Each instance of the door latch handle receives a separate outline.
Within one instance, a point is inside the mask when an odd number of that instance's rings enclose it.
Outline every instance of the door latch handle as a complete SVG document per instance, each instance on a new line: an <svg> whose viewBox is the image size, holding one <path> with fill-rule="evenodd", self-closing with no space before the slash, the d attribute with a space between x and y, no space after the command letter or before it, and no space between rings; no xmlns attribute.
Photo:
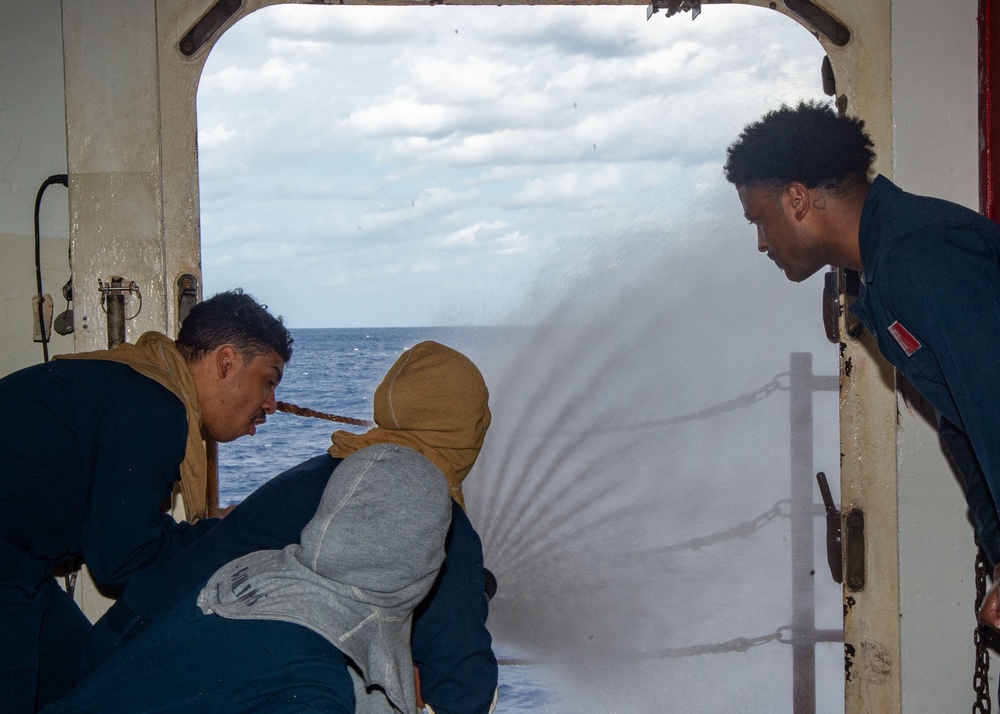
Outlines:
<svg viewBox="0 0 1000 714"><path fill-rule="evenodd" d="M843 583L843 561L842 557L843 549L841 513L835 504L824 472L817 472L816 477L823 500L826 513L827 531L827 537L826 541L828 562L833 580L837 583Z"/></svg>

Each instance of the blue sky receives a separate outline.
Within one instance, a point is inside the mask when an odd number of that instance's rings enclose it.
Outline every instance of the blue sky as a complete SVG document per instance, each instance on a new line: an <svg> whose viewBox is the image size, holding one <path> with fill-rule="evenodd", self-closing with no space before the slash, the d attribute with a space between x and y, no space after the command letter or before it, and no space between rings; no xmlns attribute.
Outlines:
<svg viewBox="0 0 1000 714"><path fill-rule="evenodd" d="M206 295L240 285L279 312L291 327L399 326L520 322L541 317L551 304L617 264L622 254L713 251L725 243L724 260L759 262L736 196L720 173L725 150L743 126L784 101L821 97L819 42L783 14L752 7L707 6L695 22L687 12L668 19L660 12L646 22L645 7L342 7L289 5L260 9L228 31L214 48L203 73L198 94L203 261Z"/></svg>

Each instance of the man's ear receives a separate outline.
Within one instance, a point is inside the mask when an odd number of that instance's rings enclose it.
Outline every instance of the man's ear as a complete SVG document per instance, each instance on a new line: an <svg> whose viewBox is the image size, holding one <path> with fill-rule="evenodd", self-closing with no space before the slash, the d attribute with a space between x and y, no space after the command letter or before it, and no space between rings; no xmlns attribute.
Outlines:
<svg viewBox="0 0 1000 714"><path fill-rule="evenodd" d="M794 217L797 221L803 220L810 209L811 193L810 189L801 182L792 182L785 186L785 194L793 213Z"/></svg>
<svg viewBox="0 0 1000 714"><path fill-rule="evenodd" d="M238 353L232 345L226 344L218 348L214 356L214 361L217 377L221 380L232 374L240 358Z"/></svg>

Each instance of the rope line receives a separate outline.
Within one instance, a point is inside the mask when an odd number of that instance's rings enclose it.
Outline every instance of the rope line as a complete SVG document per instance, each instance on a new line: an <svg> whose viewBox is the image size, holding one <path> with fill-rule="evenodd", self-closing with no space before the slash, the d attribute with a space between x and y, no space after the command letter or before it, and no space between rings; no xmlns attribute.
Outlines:
<svg viewBox="0 0 1000 714"><path fill-rule="evenodd" d="M280 401L276 401L276 411L292 414L298 416L318 418L336 422L354 425L370 427L376 426L374 422L355 418L326 413L311 409Z"/></svg>

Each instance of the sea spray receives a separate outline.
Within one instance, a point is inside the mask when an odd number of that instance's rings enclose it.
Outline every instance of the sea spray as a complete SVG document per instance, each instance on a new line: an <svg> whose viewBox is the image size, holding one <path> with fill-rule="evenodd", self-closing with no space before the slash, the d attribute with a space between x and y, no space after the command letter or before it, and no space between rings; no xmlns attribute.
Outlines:
<svg viewBox="0 0 1000 714"><path fill-rule="evenodd" d="M487 564L500 580L489 623L497 638L546 669L558 689L545 711L601 710L627 712L791 711L791 570L789 536L789 354L812 351L817 373L837 373L836 350L822 339L817 288L797 286L797 301L764 303L762 282L784 280L766 261L745 262L731 256L730 245L704 240L696 251L683 243L647 240L602 256L591 256L556 305L510 340L487 351L483 366L492 392L493 427L466 489L470 513L483 537ZM814 397L817 460L836 483L837 425L836 397ZM817 579L820 627L839 627L839 590L826 573L821 543L811 568L794 576ZM823 671L817 678L840 681L840 671ZM822 703L817 711L839 711L841 702Z"/></svg>

